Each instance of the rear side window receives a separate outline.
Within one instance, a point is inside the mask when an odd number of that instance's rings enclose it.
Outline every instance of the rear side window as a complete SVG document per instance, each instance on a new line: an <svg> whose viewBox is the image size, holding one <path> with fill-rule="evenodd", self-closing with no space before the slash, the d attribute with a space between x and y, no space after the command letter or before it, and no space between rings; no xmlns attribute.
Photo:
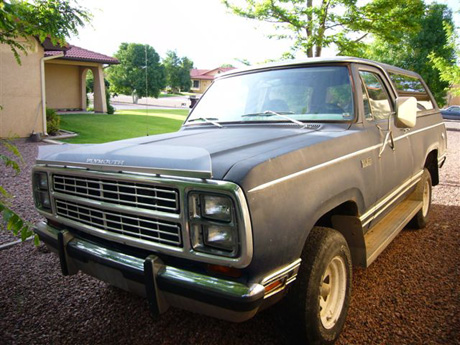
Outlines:
<svg viewBox="0 0 460 345"><path fill-rule="evenodd" d="M426 89L420 79L416 77L400 74L390 72L389 74L390 78L396 89L398 93L398 96L405 97L415 97L417 100L418 111L421 111L433 109L434 107L433 103Z"/></svg>

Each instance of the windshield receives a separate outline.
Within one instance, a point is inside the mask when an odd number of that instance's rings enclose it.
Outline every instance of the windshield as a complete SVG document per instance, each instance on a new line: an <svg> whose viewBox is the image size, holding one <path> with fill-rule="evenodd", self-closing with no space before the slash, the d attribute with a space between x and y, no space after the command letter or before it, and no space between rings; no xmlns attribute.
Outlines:
<svg viewBox="0 0 460 345"><path fill-rule="evenodd" d="M228 122L286 122L294 120L303 122L318 121L351 121L354 117L354 111L352 91L348 69L344 66L336 66L332 67L315 67L295 68L265 71L241 75L232 76L218 80L212 85L193 110L186 123L193 124L212 121L217 123ZM285 116L271 116L275 113Z"/></svg>

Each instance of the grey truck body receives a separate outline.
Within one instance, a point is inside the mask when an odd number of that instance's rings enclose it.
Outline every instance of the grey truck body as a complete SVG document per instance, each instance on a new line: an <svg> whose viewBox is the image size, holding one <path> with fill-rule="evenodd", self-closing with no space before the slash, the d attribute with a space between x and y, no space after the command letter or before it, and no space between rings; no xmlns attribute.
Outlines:
<svg viewBox="0 0 460 345"><path fill-rule="evenodd" d="M434 185L438 183L438 169L446 158L446 135L440 112L429 90L417 74L386 65L356 58L334 58L264 66L226 74L217 79L238 78L252 74L301 68L339 66L347 70L352 90L352 107L341 121L327 120L303 121L304 127L283 117L273 121L222 121L216 125L207 120L186 122L179 132L94 145L68 145L42 149L33 173L44 172L49 180L50 209L37 208L48 220L37 225L36 230L42 240L59 254L64 274L71 274L81 270L120 287L148 297L152 310L161 313L171 305L235 321L247 320L262 308L278 300L294 280L299 266L301 253L310 231L316 225L334 227L346 237L355 265L368 266L417 210L406 216L377 248L369 248L366 237L374 227L389 219L388 215L403 201L410 197L425 168L430 171ZM198 221L191 216L192 194L201 192L227 196L232 203L231 223L237 233L237 248L231 255L195 250L192 229ZM365 71L379 77L390 100L391 115L381 119L369 116L362 84ZM419 106L415 127L395 126L396 97L416 97ZM163 204L153 197L154 206L148 207L135 198L122 199L122 193L138 193L143 187L156 189L157 195L173 193L171 204ZM417 86L398 90L398 80L394 75L404 79L401 83L417 80ZM265 288L278 278L283 285L269 292ZM229 267L231 274L210 269L209 265ZM153 236L144 238L141 228L154 227ZM206 93L191 114L189 121L207 100ZM169 231L173 234L161 236L161 230Z"/></svg>

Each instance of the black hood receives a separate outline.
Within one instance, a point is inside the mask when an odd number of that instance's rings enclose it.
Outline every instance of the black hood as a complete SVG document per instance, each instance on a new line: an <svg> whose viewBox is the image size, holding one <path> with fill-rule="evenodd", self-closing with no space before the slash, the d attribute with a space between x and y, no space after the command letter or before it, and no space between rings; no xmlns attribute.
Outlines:
<svg viewBox="0 0 460 345"><path fill-rule="evenodd" d="M184 129L178 132L160 135L143 137L101 144L81 145L64 145L56 147L41 147L38 160L44 162L71 162L100 167L116 166L121 170L129 170L134 167L147 168L162 171L170 171L172 175L187 176L187 172L200 172L202 177L211 177L217 179L224 179L228 171L237 163L247 159L261 155L266 156L275 150L277 155L283 152L288 152L296 146L305 146L325 139L325 133L289 125L251 126L229 126L221 128L203 126L196 128ZM189 176L199 176L193 173Z"/></svg>

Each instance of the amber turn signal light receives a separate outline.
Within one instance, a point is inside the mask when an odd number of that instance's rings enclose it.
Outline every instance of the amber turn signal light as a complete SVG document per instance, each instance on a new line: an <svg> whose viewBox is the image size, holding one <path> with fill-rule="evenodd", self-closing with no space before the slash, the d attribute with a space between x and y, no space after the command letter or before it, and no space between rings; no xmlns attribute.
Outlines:
<svg viewBox="0 0 460 345"><path fill-rule="evenodd" d="M270 292L274 291L279 288L282 287L283 283L283 281L281 280L277 280L273 282L266 286L265 287L265 295L269 294Z"/></svg>
<svg viewBox="0 0 460 345"><path fill-rule="evenodd" d="M213 265L209 264L207 267L208 271L215 273L218 273L227 276L235 278L239 278L241 275L241 271L237 269L230 267L218 265Z"/></svg>

